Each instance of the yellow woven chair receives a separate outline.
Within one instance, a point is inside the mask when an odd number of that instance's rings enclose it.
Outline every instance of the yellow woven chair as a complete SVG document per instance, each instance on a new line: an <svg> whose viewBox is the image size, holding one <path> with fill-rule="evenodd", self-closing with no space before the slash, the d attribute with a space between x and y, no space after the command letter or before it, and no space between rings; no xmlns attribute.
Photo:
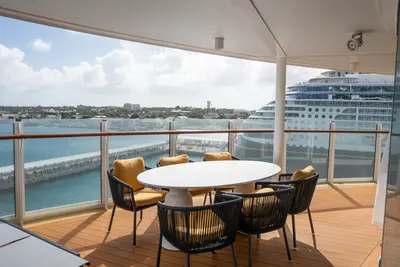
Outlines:
<svg viewBox="0 0 400 267"><path fill-rule="evenodd" d="M134 213L133 246L136 246L136 215L137 211L140 211L140 220L143 216L143 210L155 206L160 201L164 201L167 191L153 189L147 188L137 180L137 176L144 171L151 168L145 166L144 161L142 157L123 160L116 160L114 163L114 168L108 171L108 176L112 197L114 204L108 230L110 232L115 213L116 206L123 209Z"/></svg>

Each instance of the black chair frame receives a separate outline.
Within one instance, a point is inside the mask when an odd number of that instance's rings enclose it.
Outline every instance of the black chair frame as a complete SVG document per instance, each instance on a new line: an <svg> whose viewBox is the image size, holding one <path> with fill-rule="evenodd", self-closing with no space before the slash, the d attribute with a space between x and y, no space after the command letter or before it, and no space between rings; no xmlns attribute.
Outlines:
<svg viewBox="0 0 400 267"><path fill-rule="evenodd" d="M119 179L113 175L113 168L107 171L111 191L113 202L114 203L108 229L108 232L110 232L112 225L115 213L116 207L129 211L132 211L134 215L133 222L133 246L136 246L136 238L137 216L137 212L140 211L140 221L143 217L143 210L158 205L156 203L149 205L137 207L134 196L134 191L132 187L128 184ZM150 167L145 166L145 170L150 170Z"/></svg>
<svg viewBox="0 0 400 267"><path fill-rule="evenodd" d="M294 248L297 248L296 236L295 219L295 215L307 210L312 235L316 235L315 234L313 223L310 209L310 205L312 200L319 177L319 173L315 173L310 177L303 180L291 180L292 173L279 174L279 181L264 181L256 183L256 187L259 188L267 187L274 184L283 185L287 185L292 186L296 189L295 194L292 205L289 212L292 218L293 244Z"/></svg>
<svg viewBox="0 0 400 267"><path fill-rule="evenodd" d="M227 193L225 194L241 196L244 203L240 218L239 231L248 234L248 266L252 267L252 235L257 235L258 239L260 234L277 230L282 229L284 238L287 255L289 261L292 260L289 248L285 227L286 221L293 199L295 192L295 188L290 186L282 185L272 185L267 186L275 191L271 192L243 194L239 193Z"/></svg>
<svg viewBox="0 0 400 267"><path fill-rule="evenodd" d="M162 241L163 237L179 250L186 254L186 266L190 267L190 255L208 252L216 252L214 251L231 245L234 266L237 266L235 242L239 221L239 217L242 206L242 198L238 196L227 195L218 191L215 197L215 203L209 205L186 207L171 206L160 202L158 204L158 213L160 229L160 237L158 247L157 267L160 266ZM216 225L210 222L217 219L223 222L217 232L213 232L212 228ZM193 227L197 229L196 226L200 226L201 231L197 235L192 232ZM177 231L178 228L183 231Z"/></svg>

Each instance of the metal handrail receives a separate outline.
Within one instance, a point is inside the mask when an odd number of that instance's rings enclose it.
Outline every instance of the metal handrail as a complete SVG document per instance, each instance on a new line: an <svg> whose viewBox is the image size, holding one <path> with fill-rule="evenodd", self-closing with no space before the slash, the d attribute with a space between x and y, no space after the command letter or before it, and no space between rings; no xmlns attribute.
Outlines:
<svg viewBox="0 0 400 267"><path fill-rule="evenodd" d="M0 135L0 140L30 139L51 138L60 138L83 137L91 137L114 136L125 136L148 135L160 135L181 134L179 135L188 134L206 134L229 133L274 133L273 129L248 130L244 129L232 129L228 130L177 130L169 131L171 130L163 131L141 131L111 132L105 132L73 133L42 134L22 134L4 135ZM312 129L308 130L300 129L287 129L284 133L325 133L360 134L389 134L389 131L365 130L329 130Z"/></svg>

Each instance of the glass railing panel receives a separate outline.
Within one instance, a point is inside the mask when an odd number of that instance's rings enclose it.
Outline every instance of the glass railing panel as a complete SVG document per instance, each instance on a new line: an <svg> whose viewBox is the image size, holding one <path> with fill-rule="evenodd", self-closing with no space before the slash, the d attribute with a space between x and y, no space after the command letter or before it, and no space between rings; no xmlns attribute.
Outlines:
<svg viewBox="0 0 400 267"><path fill-rule="evenodd" d="M334 179L353 179L362 178L373 179L374 173L375 140L376 134L357 134L351 133L349 134L341 133L336 135L335 155L334 164Z"/></svg>
<svg viewBox="0 0 400 267"><path fill-rule="evenodd" d="M319 179L322 180L327 180L328 162L329 133L289 133L287 135L286 158L286 169L288 173L292 173L296 171L304 168L311 164L314 167L315 171L320 174Z"/></svg>
<svg viewBox="0 0 400 267"><path fill-rule="evenodd" d="M14 177L13 154L13 140L0 140L0 217L9 215L13 216L15 213L15 204L14 200L15 198L14 194L15 190L14 184ZM12 134L13 130L13 124L12 120L0 120L0 135L7 135Z"/></svg>
<svg viewBox="0 0 400 267"><path fill-rule="evenodd" d="M77 138L63 138L29 139L25 139L25 173L26 211L30 211L91 201L99 201L101 196L100 187L101 183L100 176L100 137L79 137ZM24 121L24 133L36 133L34 134L58 133L99 132L99 120L91 119L85 120L40 120Z"/></svg>
<svg viewBox="0 0 400 267"><path fill-rule="evenodd" d="M235 135L234 156L235 156L241 159L250 160L256 160L261 161L272 162L273 158L273 144L274 142L273 137L274 137L273 133L240 133ZM260 130L267 129L274 130L274 121L251 120L247 119L248 120L238 120L234 121L234 128L241 130Z"/></svg>
<svg viewBox="0 0 400 267"><path fill-rule="evenodd" d="M125 159L137 157L143 157L145 161L146 166L154 168L161 157L169 156L169 135L136 135L134 136L113 136L109 137L109 160L110 168L112 168L113 164L116 159ZM109 119L107 122L109 132L122 131L167 131L169 128L169 121L164 119Z"/></svg>
<svg viewBox="0 0 400 267"><path fill-rule="evenodd" d="M196 161L202 161L205 152L228 152L228 133L200 134L193 134L182 134L177 137L177 155L185 154L189 155L190 159ZM229 121L230 120L220 119L179 119L175 121L175 130L227 130Z"/></svg>

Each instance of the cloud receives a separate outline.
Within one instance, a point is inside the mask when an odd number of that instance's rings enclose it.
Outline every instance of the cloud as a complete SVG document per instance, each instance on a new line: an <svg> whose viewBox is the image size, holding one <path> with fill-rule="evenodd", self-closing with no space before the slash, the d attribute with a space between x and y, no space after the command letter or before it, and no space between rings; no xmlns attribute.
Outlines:
<svg viewBox="0 0 400 267"><path fill-rule="evenodd" d="M30 45L33 51L42 52L47 52L51 50L52 46L52 42L50 41L47 42L40 39L35 39L34 41L30 43Z"/></svg>
<svg viewBox="0 0 400 267"><path fill-rule="evenodd" d="M76 105L80 104L95 105L121 105L126 102L138 103L144 106L205 106L207 100L212 101L213 106L220 107L256 109L275 99L275 64L244 60L159 47L124 41L120 41L119 46L112 50L91 60L82 62L71 66L64 66L60 68L50 68L36 69L25 61L25 53L18 48L10 48L0 44L0 94L8 96L0 98L0 105ZM287 74L287 85L291 85L308 79L318 74L322 70L296 67L288 67ZM42 43L51 44L38 39Z"/></svg>

